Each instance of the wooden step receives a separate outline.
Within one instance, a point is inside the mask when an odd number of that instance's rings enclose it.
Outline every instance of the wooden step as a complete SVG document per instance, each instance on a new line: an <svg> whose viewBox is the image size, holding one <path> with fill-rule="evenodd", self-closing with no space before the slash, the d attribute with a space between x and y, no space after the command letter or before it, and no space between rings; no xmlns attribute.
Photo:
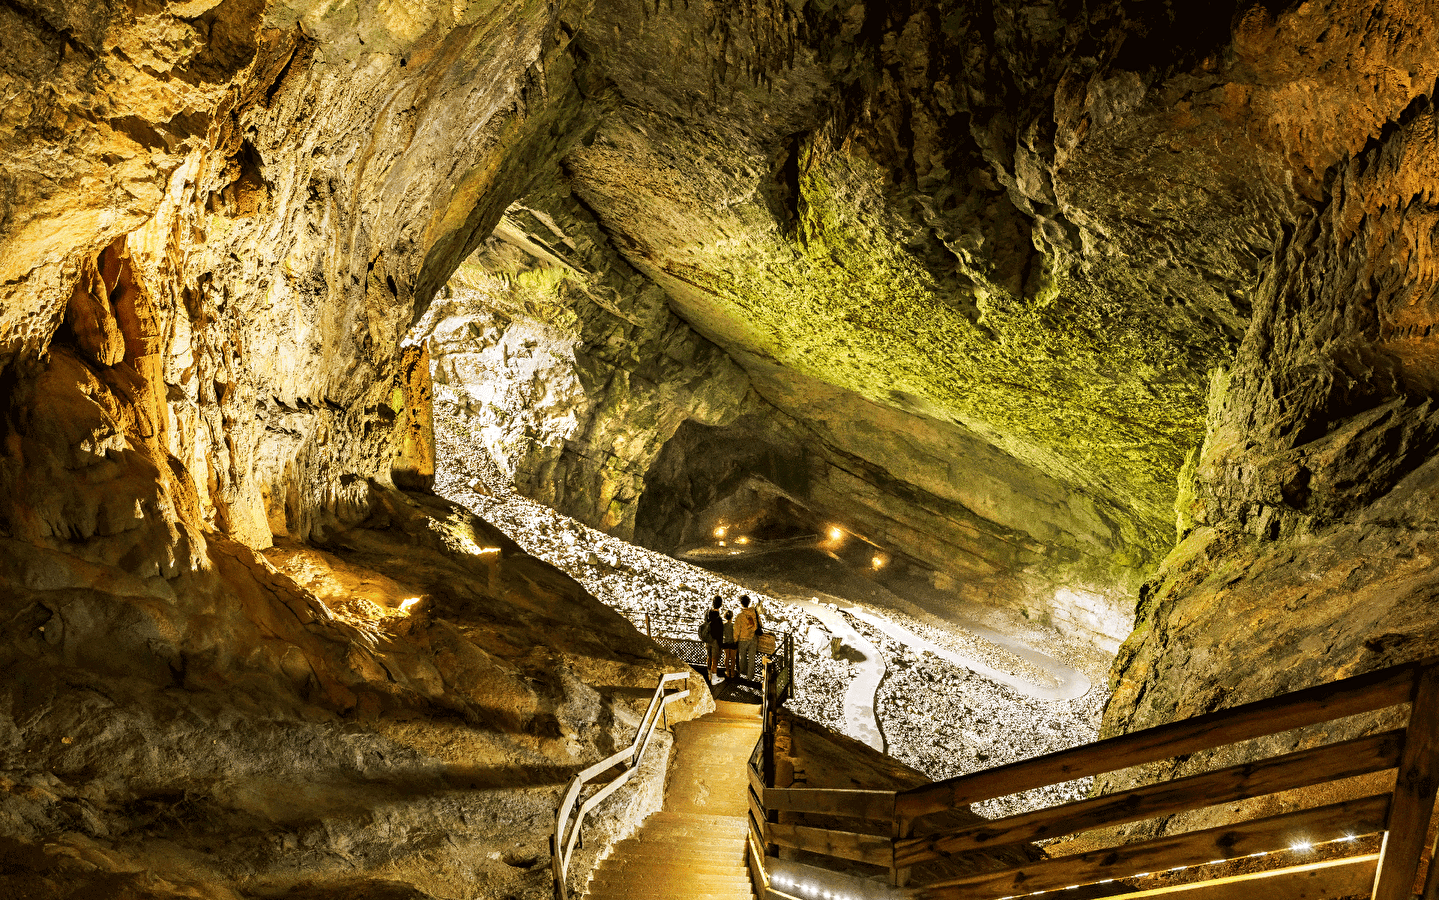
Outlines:
<svg viewBox="0 0 1439 900"><path fill-rule="evenodd" d="M700 882L720 888L745 888L751 883L748 876L737 872L726 875L718 875L679 868L675 869L653 869L644 875L632 873L626 877L606 876L598 877L590 882L590 891L596 891L602 888L626 886L631 886L638 890L645 890L649 884L665 883L684 880Z"/></svg>

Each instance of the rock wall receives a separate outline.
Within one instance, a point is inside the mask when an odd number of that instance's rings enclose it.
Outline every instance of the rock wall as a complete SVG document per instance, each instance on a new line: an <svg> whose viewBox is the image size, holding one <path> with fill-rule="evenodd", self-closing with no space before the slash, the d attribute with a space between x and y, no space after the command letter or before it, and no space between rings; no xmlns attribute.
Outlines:
<svg viewBox="0 0 1439 900"><path fill-rule="evenodd" d="M1439 171L1431 151L1437 121L1428 98L1415 102L1383 137L1338 167L1330 199L1289 238L1264 281L1253 325L1232 368L1214 379L1208 433L1194 473L1193 499L1185 510L1192 529L1146 589L1144 627L1131 639L1119 670L1123 694L1115 698L1116 725L1233 701L1430 653L1435 649L1430 548L1436 431L1428 322L1434 317L1435 283L1423 256L1434 214L1422 203ZM1192 657L1258 660L1278 653L1288 662L1255 684L1249 666L1218 682L1204 665L1185 676L1183 660ZM1204 628L1182 627L1197 618Z"/></svg>
<svg viewBox="0 0 1439 900"><path fill-rule="evenodd" d="M1139 566L1150 548L1126 511L1081 494L954 426L873 403L847 391L790 375L784 410L752 391L750 377L670 311L659 288L627 266L581 207L528 198L511 208L492 241L463 266L417 329L434 356L438 397L458 410L477 440L522 493L614 534L666 551L706 541L723 510L733 519L754 512L737 494L753 485L801 504L815 523L835 522L881 546L898 548L947 593L966 600L1030 611L1085 638L1115 646L1128 635ZM1078 589L1098 602L1103 611L1083 610L1070 600Z"/></svg>
<svg viewBox="0 0 1439 900"><path fill-rule="evenodd" d="M661 290L626 264L579 200L561 186L530 193L508 211L490 242L466 262L416 330L433 352L440 398L461 407L490 455L521 492L593 526L627 539L634 534L636 510L653 461L682 422L722 426L753 402L747 377L724 353L675 316Z"/></svg>
<svg viewBox="0 0 1439 900"><path fill-rule="evenodd" d="M471 407L480 438L526 492L606 529L663 547L688 541L754 483L923 566L962 597L1032 609L1100 635L1117 632L1177 522L1184 539L1140 592L1139 628L1120 656L1106 728L1123 730L1430 651L1433 342L1434 8L1359 0L1271 4L790 2L655 4L634 0L399 5L250 0L139 5L20 2L0 7L0 567L7 597L0 660L19 675L4 693L4 830L26 878L50 878L43 835L61 833L74 884L142 869L142 844L159 835L205 857L205 891L338 890L343 858L370 879L380 856L334 826L334 794L306 794L301 811L246 805L259 787L226 767L293 734L323 734L324 753L288 756L290 781L372 777L340 749L354 722L381 721L358 742L435 771L508 756L561 769L605 749L624 705L583 685L647 679L665 663L570 585L499 546L486 529L422 494L434 468L430 396ZM145 716L205 722L173 739L196 740L236 704L253 739L192 757L207 779L146 776ZM474 870L420 867L431 838L416 838L404 881L453 896ZM424 347L404 337L466 258L472 292L443 298ZM452 720L496 743L459 749L440 735ZM406 774L383 777L390 798L439 790ZM224 857L219 833L277 837ZM486 870L533 888L497 846ZM415 596L437 609L428 620L402 614ZM314 856L283 863L291 843Z"/></svg>
<svg viewBox="0 0 1439 900"><path fill-rule="evenodd" d="M1212 384L1207 432L1180 515L1188 534L1143 589L1139 627L1122 650L1114 672L1116 689L1104 725L1112 733L1232 705L1439 652L1435 501L1439 420L1434 411L1436 281L1428 257L1436 218L1428 199L1439 176L1434 103L1427 95L1413 101L1364 144L1331 168L1323 200L1286 237L1263 276L1250 329L1231 368L1218 373ZM1290 747L1319 739L1309 733L1272 740L1273 747ZM1343 722L1327 736L1352 736L1372 722ZM1189 760L1188 769L1211 763L1211 754Z"/></svg>
<svg viewBox="0 0 1439 900"><path fill-rule="evenodd" d="M616 314L590 302L561 302L568 390L552 424L535 388L488 407L476 423L525 491L591 523L665 550L699 539L743 485L760 482L872 541L905 554L960 597L1021 609L1117 641L1127 632L1138 586L1172 545L1171 523L1191 529L1207 409L1295 232L1331 199L1337 168L1429 91L1438 72L1423 12L1357 3L1159 8L1116 2L1076 11L1046 3L976 8L958 3L661 8L620 1L596 5L576 39L588 104L602 112L592 133L563 156L563 173L522 203L505 233L533 259L556 253L612 298L647 296L668 304L687 334L675 358L690 359L691 327L741 367L749 395L727 374L726 403L692 416L684 404L632 398L690 391L707 363L668 373L651 350L634 359L612 351ZM515 268L495 259L478 263L492 274ZM500 347L498 322L480 343Z"/></svg>
<svg viewBox="0 0 1439 900"><path fill-rule="evenodd" d="M532 178L535 160L551 160L585 131L568 43L575 9L541 4L317 5L223 1L134 7L101 3L9 5L0 14L0 386L0 662L10 674L0 695L0 878L18 896L128 893L134 896L317 896L388 889L397 896L550 895L547 848L559 783L631 738L638 719L627 691L678 665L563 575L529 558L487 525L423 492L435 472L428 356L402 340L426 302ZM618 820L645 812L619 801Z"/></svg>

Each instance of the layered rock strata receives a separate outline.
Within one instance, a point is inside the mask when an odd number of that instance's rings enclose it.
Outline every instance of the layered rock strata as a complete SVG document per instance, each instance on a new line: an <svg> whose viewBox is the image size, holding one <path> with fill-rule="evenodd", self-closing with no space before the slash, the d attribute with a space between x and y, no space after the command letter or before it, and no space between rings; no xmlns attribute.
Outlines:
<svg viewBox="0 0 1439 900"><path fill-rule="evenodd" d="M1436 223L1428 202L1439 167L1433 152L1437 121L1431 100L1423 97L1411 104L1379 138L1335 167L1327 199L1283 243L1258 293L1253 322L1234 364L1214 379L1207 432L1182 512L1189 533L1144 588L1139 627L1122 650L1114 671L1116 692L1106 716L1106 731L1127 730L1252 700L1439 652L1439 579L1434 572L1439 432L1433 405L1433 347L1429 336L1436 303L1435 281L1425 250ZM1268 744L1280 749L1358 733L1374 724L1368 719L1275 739ZM1192 769L1216 762L1205 753L1185 763Z"/></svg>

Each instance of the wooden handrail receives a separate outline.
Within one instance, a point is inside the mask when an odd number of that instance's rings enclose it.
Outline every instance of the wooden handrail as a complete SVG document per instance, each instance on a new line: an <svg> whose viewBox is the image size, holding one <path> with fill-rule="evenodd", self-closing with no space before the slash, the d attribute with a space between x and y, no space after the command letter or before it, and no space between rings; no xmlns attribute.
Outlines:
<svg viewBox="0 0 1439 900"><path fill-rule="evenodd" d="M626 783L638 768L662 712L671 703L689 696L689 689L666 694L666 686L673 681L687 681L689 672L661 674L654 693L637 729L635 737L629 746L577 773L571 781L557 810L555 831L551 839L552 865L557 900L566 900L568 868L581 831L583 820L592 809ZM584 785L606 771L619 764L628 764L620 774L575 809L575 804Z"/></svg>
<svg viewBox="0 0 1439 900"><path fill-rule="evenodd" d="M766 788L763 795L765 807L770 811L819 814L889 822L894 819L896 791L810 788L790 788L784 789Z"/></svg>
<svg viewBox="0 0 1439 900"><path fill-rule="evenodd" d="M1428 827L1435 803L1436 783L1439 779L1439 668L1431 667L1422 671L1418 681L1403 754L1397 774L1393 806L1373 892L1373 900L1408 900L1427 837ZM1431 863L1425 894L1427 900L1439 894L1439 881L1435 875L1435 866Z"/></svg>
<svg viewBox="0 0 1439 900"><path fill-rule="evenodd" d="M755 842L888 868L892 884L901 884L912 866L979 851L989 854L1035 841L1295 790L1392 769L1397 771L1396 788L1390 793L1126 845L928 884L907 892L917 900L954 900L1019 895L1287 849L1298 834L1313 843L1387 831L1374 880L1373 900L1403 900L1410 896L1439 784L1439 657L1381 670L902 792L768 787L750 759L750 815ZM916 818L1031 789L1238 743L1408 703L1409 721L1404 729L1351 739L934 834L910 837ZM769 821L778 812L846 817L889 824L879 835ZM1439 875L1435 866L1425 889L1425 900L1439 900Z"/></svg>
<svg viewBox="0 0 1439 900"><path fill-rule="evenodd" d="M1246 856L1289 847L1295 835L1302 834L1314 842L1343 838L1351 834L1371 833L1384 827L1392 798L1386 793L1341 803L1114 848L1055 858L1016 868L935 882L913 892L917 900L957 900L963 898L1008 896L1163 871L1178 866Z"/></svg>
<svg viewBox="0 0 1439 900"><path fill-rule="evenodd" d="M800 825L771 823L765 823L765 842L783 847L819 853L833 857L888 867L893 859L893 841L888 837L818 828Z"/></svg>
<svg viewBox="0 0 1439 900"><path fill-rule="evenodd" d="M1377 735L1320 747L1129 791L1120 792L987 822L945 835L910 839L896 844L896 864L905 866L975 850L1037 841L1290 790L1392 768L1398 764L1404 733L1402 729Z"/></svg>
<svg viewBox="0 0 1439 900"><path fill-rule="evenodd" d="M897 801L897 814L909 820L1036 788L1188 754L1409 702L1421 663L1411 663L1119 736L996 768L940 781L902 792Z"/></svg>

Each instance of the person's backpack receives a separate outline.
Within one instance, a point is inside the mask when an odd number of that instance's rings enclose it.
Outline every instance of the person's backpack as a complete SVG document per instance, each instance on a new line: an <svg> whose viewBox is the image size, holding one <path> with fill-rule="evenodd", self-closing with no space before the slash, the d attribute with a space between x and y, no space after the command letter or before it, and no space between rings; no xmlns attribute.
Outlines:
<svg viewBox="0 0 1439 900"><path fill-rule="evenodd" d="M710 632L710 622L707 614L701 621L698 627L698 636L701 641L711 641Z"/></svg>

